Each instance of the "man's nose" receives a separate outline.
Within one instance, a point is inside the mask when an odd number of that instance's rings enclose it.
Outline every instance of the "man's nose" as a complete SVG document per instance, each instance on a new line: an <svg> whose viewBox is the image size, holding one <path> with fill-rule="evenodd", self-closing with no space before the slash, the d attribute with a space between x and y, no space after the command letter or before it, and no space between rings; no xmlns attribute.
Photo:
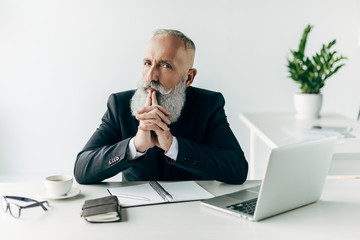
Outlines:
<svg viewBox="0 0 360 240"><path fill-rule="evenodd" d="M146 81L151 82L158 82L159 80L159 72L156 66L152 66L148 69Z"/></svg>

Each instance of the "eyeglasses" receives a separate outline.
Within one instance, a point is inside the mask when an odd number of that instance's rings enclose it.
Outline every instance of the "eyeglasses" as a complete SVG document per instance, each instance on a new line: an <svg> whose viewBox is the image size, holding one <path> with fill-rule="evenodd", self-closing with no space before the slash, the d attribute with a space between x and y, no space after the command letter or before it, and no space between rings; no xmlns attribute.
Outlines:
<svg viewBox="0 0 360 240"><path fill-rule="evenodd" d="M1 196L1 203L2 209L6 212L9 210L10 213L13 217L18 218L21 216L21 210L23 209L30 208L34 207L41 206L44 211L46 211L48 210L44 205L45 202L49 208L49 204L48 201L43 201L39 202L39 201L28 198L16 196ZM34 202L36 203L31 204L27 206L19 206L18 204L11 202L10 202L6 199L12 199L20 201L29 202Z"/></svg>

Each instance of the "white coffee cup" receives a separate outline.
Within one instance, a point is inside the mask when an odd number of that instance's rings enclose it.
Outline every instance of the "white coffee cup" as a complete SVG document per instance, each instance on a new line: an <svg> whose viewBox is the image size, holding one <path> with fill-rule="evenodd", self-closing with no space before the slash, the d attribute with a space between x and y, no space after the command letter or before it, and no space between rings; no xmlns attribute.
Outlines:
<svg viewBox="0 0 360 240"><path fill-rule="evenodd" d="M54 175L45 178L45 187L49 195L54 196L62 196L66 194L71 190L73 182L73 177L69 175Z"/></svg>

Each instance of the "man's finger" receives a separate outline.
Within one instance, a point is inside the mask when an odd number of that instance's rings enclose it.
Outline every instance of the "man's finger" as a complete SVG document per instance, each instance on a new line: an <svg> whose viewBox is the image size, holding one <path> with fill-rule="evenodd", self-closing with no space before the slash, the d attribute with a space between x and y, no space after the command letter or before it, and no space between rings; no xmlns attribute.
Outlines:
<svg viewBox="0 0 360 240"><path fill-rule="evenodd" d="M154 105L156 106L146 106L143 108L137 111L138 114L143 114L141 113L149 112L155 109L159 109L162 112L167 116L171 115L170 112L169 112L163 107L159 105Z"/></svg>
<svg viewBox="0 0 360 240"><path fill-rule="evenodd" d="M153 91L151 97L152 104L150 105L154 105L152 106L157 105L158 105L157 99L156 96L156 91Z"/></svg>
<svg viewBox="0 0 360 240"><path fill-rule="evenodd" d="M155 131L156 133L165 131L169 131L170 130L166 124L159 120L143 120L145 121L141 121L140 125L139 123L139 128L144 131Z"/></svg>
<svg viewBox="0 0 360 240"><path fill-rule="evenodd" d="M151 106L152 101L151 98L152 91L150 90L148 90L147 98L146 99L145 106Z"/></svg>
<svg viewBox="0 0 360 240"><path fill-rule="evenodd" d="M170 120L168 119L164 113L159 110L160 109L155 108L149 112L146 111L142 112L138 112L137 116L136 114L136 119L139 120L149 120L154 119L154 120L158 119L163 122L169 125L170 124L171 124Z"/></svg>
<svg viewBox="0 0 360 240"><path fill-rule="evenodd" d="M165 108L159 105L156 105L158 109L162 112L167 116L171 115L171 113Z"/></svg>

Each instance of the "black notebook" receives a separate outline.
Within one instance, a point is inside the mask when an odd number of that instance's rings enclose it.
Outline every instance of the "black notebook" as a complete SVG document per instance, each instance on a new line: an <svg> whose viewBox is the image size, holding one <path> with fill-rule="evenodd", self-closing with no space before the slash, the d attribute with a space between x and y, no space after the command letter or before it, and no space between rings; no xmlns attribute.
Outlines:
<svg viewBox="0 0 360 240"><path fill-rule="evenodd" d="M87 200L85 201L83 206L82 207L82 212L81 216L86 220L90 222L106 222L121 221L120 206L118 203L118 199L114 196L108 196L106 197L99 198Z"/></svg>
<svg viewBox="0 0 360 240"><path fill-rule="evenodd" d="M189 201L206 199L214 197L214 196L194 181L166 182L162 182L152 181L147 183L130 186L110 188L108 190L111 195L117 196L122 207L127 207L154 204L172 202Z"/></svg>

